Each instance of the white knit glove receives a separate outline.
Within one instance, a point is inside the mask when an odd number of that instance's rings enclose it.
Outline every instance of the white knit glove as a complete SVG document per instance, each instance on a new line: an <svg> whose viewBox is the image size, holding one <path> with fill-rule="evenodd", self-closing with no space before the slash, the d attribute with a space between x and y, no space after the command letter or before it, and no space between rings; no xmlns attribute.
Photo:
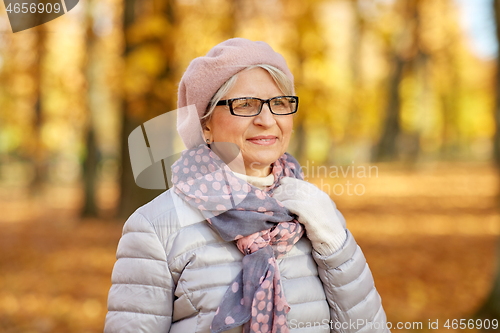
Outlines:
<svg viewBox="0 0 500 333"><path fill-rule="evenodd" d="M274 191L273 197L279 201L290 211L298 216L298 221L304 225L309 239L314 249L320 254L324 256L328 256L332 254L342 247L346 239L345 220L337 215L337 210L335 204L326 193L322 191L314 185L303 180L289 177L283 177L280 182L280 186Z"/></svg>

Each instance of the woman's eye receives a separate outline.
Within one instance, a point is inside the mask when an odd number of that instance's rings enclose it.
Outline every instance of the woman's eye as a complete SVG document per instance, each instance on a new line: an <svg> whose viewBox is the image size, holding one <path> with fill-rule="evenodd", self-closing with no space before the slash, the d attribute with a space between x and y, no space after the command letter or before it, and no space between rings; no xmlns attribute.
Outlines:
<svg viewBox="0 0 500 333"><path fill-rule="evenodd" d="M239 102L240 103L234 105L234 107L239 108L247 108L251 106L251 104L247 101L243 101Z"/></svg>
<svg viewBox="0 0 500 333"><path fill-rule="evenodd" d="M284 106L286 104L284 100L280 99L278 100L274 100L273 102L273 106Z"/></svg>

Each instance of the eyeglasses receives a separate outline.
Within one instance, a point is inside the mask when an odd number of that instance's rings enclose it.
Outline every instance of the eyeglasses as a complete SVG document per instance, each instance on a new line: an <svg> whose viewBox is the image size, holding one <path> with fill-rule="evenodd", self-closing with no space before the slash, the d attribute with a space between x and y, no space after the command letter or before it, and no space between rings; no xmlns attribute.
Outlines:
<svg viewBox="0 0 500 333"><path fill-rule="evenodd" d="M242 97L219 101L216 105L218 106L223 105L228 105L232 115L246 117L251 117L260 114L264 103L266 102L272 114L279 115L289 115L297 112L298 106L298 96L278 96L265 100L253 97Z"/></svg>

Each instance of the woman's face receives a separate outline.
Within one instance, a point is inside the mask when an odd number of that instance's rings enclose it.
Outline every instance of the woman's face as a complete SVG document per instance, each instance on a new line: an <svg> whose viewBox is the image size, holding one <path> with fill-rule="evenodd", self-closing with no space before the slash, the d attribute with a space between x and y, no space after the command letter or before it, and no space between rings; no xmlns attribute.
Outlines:
<svg viewBox="0 0 500 333"><path fill-rule="evenodd" d="M247 175L256 176L267 176L270 172L270 165L286 152L289 142L293 125L293 115L273 115L270 111L268 105L264 104L259 115L252 117L245 117L235 116L230 113L229 106L217 106L214 110L210 121L206 124L207 128L204 132L206 138L213 142L229 142L238 145L241 150ZM238 73L235 85L222 100L240 97L256 97L262 99L268 99L283 94L267 71L261 68L255 68Z"/></svg>

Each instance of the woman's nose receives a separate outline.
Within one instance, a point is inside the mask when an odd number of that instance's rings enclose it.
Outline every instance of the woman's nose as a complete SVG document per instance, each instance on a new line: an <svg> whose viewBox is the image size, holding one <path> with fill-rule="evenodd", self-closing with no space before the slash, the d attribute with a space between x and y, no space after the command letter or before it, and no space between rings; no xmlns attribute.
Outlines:
<svg viewBox="0 0 500 333"><path fill-rule="evenodd" d="M259 115L255 116L254 123L254 124L267 127L270 127L276 123L274 116L271 112L267 103L265 103L262 107L262 109Z"/></svg>

